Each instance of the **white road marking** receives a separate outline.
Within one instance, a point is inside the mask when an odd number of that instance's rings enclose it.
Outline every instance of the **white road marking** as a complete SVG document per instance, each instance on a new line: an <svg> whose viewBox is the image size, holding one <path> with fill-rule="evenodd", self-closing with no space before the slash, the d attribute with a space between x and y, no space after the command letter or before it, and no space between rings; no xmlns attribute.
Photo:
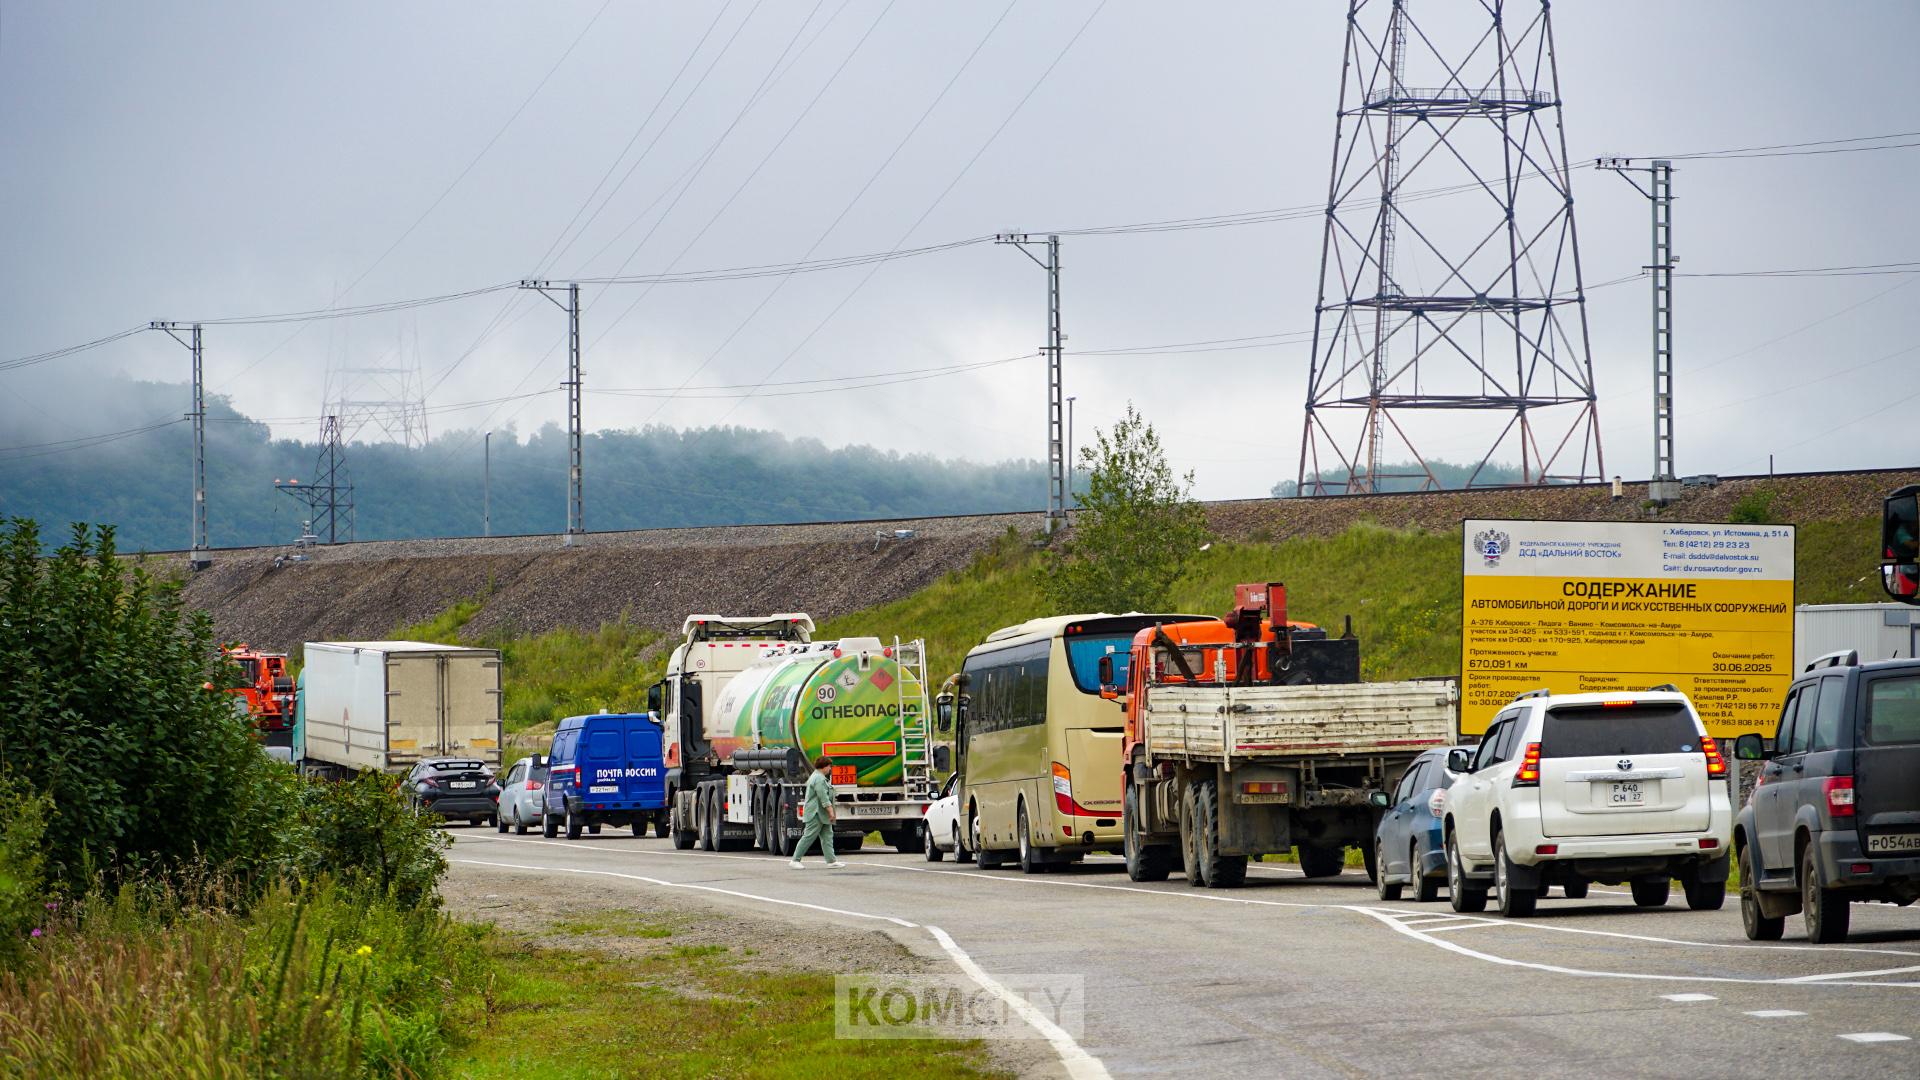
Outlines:
<svg viewBox="0 0 1920 1080"><path fill-rule="evenodd" d="M1799 1017L1808 1015L1802 1011L1783 1009L1764 1009L1745 1012L1745 1015L1765 1019Z"/></svg>
<svg viewBox="0 0 1920 1080"><path fill-rule="evenodd" d="M1838 1034L1838 1038L1857 1043L1879 1043L1909 1041L1911 1037L1888 1032L1859 1032L1859 1033Z"/></svg>
<svg viewBox="0 0 1920 1080"><path fill-rule="evenodd" d="M1677 1003L1692 1003L1718 1000L1717 996L1701 993L1681 993L1675 994L1660 995L1666 1000Z"/></svg>
<svg viewBox="0 0 1920 1080"><path fill-rule="evenodd" d="M1439 925L1425 924L1420 928L1422 932L1429 933L1446 932L1465 929L1474 929L1495 928L1516 925L1508 922L1489 920L1475 920L1477 921L1459 922L1448 925Z"/></svg>
<svg viewBox="0 0 1920 1080"><path fill-rule="evenodd" d="M887 922L906 928L918 928L918 924L902 919L759 895L705 885L675 882L638 875L610 871L576 868L544 866L455 858L449 862L541 872L558 872L594 876L604 876L638 881L663 887L703 891L772 904L802 908L827 913Z"/></svg>
<svg viewBox="0 0 1920 1080"><path fill-rule="evenodd" d="M1433 917L1433 911L1258 899L1199 890L1179 891L967 870L939 869L929 866L876 862L867 865L887 870L955 876L971 881L1092 889L1145 894L1158 897L1277 908L1355 911L1373 918L1414 939L1484 962L1572 976L1656 981L1767 985L1843 986L1920 989L1920 982L1886 982L1858 981L1862 975L1884 974L1909 970L1899 969L1868 973L1840 972L1822 976L1780 979L1606 971L1524 961L1481 952L1401 924L1403 918ZM1905 956L1920 956L1910 951L1827 946L1764 945L1692 941L1550 925L1531 920L1500 920L1470 916L1457 916L1466 921L1699 948L1875 953ZM657 851L626 846L608 849L626 854L739 859L769 864L774 860L764 855L736 855L683 851ZM555 842L477 836L479 842L539 843L555 846L574 846Z"/></svg>
<svg viewBox="0 0 1920 1080"><path fill-rule="evenodd" d="M663 887L696 890L767 903L895 924L904 928L925 928L962 971L993 995L1001 1000L1051 1044L1072 1080L1109 1080L1109 1073L1100 1061L1086 1051L1071 1036L1021 996L1010 991L981 968L944 930L932 925L923 926L897 917L872 914L697 884L674 882L640 875L601 870L519 864L454 857L450 862L530 871L542 873L558 872L632 880Z"/></svg>
<svg viewBox="0 0 1920 1080"><path fill-rule="evenodd" d="M1920 966L1908 966L1904 967L1846 973L1842 975L1825 974L1805 976L1783 980L1789 983L1811 983L1827 981L1839 977L1867 978L1886 975L1907 974L1920 971Z"/></svg>
<svg viewBox="0 0 1920 1080"><path fill-rule="evenodd" d="M1102 1063L1083 1049L1072 1036L1036 1008L1024 997L1009 990L985 972L943 929L927 924L926 928L961 970L995 996L1004 1002L1018 1015L1047 1039L1061 1059L1070 1076L1078 1080L1105 1080L1110 1076Z"/></svg>

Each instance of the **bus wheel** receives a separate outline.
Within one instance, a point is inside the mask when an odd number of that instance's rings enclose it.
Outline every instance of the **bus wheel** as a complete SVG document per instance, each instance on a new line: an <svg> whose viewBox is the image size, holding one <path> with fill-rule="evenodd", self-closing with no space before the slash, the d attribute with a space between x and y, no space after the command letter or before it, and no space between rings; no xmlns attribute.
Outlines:
<svg viewBox="0 0 1920 1080"><path fill-rule="evenodd" d="M1004 854L987 850L982 847L982 831L980 818L976 815L972 821L972 828L976 846L976 865L981 869L986 870L997 869L1002 866L1005 860Z"/></svg>
<svg viewBox="0 0 1920 1080"><path fill-rule="evenodd" d="M1044 854L1036 850L1032 842L1027 812L1023 802L1019 807L1017 817L1018 839L1018 865L1022 872L1029 875L1045 872Z"/></svg>

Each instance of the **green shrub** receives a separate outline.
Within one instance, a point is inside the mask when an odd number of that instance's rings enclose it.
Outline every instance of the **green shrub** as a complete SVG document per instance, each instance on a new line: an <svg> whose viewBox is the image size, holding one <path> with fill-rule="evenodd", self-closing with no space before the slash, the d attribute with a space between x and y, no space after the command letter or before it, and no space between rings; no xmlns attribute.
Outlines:
<svg viewBox="0 0 1920 1080"><path fill-rule="evenodd" d="M406 909L438 905L436 887L447 866L444 852L451 842L445 833L431 827L430 819L413 813L398 795L393 777L371 773L338 782L310 781L303 784L298 815L284 837L284 867L298 878L310 880L330 876L347 887L367 890Z"/></svg>
<svg viewBox="0 0 1920 1080"><path fill-rule="evenodd" d="M1742 524L1763 525L1772 523L1771 506L1777 493L1770 490L1758 489L1741 496L1735 503L1729 513L1729 523Z"/></svg>
<svg viewBox="0 0 1920 1080"><path fill-rule="evenodd" d="M85 888L96 871L109 883L144 868L167 869L201 858L216 866L259 866L271 843L271 818L257 804L284 796L282 783L268 773L245 717L222 688L237 684L237 672L218 651L207 615L184 607L177 584L158 581L141 566L118 558L111 529L75 525L68 543L43 558L38 527L26 519L0 523L0 766L53 800L43 845L48 876L72 890Z"/></svg>
<svg viewBox="0 0 1920 1080"><path fill-rule="evenodd" d="M43 882L44 861L40 846L46 822L52 811L51 800L12 777L0 773L0 968L13 966L23 954L28 942L41 932L51 913L58 911L58 902L47 899Z"/></svg>

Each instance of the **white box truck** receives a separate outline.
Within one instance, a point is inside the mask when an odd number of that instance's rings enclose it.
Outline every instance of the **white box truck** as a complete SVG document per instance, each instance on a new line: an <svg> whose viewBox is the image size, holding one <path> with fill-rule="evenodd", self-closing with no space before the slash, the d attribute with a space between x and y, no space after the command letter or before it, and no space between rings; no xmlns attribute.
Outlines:
<svg viewBox="0 0 1920 1080"><path fill-rule="evenodd" d="M329 771L352 772L379 771L404 772L421 759L442 756L471 757L485 762L497 771L501 764L501 660L496 650L407 641L306 642L301 681L304 755L307 765Z"/></svg>

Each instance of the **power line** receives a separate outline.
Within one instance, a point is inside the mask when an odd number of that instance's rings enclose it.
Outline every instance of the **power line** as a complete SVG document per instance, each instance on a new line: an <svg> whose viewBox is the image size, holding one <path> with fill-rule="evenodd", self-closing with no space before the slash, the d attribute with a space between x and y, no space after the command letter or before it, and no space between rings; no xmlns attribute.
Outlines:
<svg viewBox="0 0 1920 1080"><path fill-rule="evenodd" d="M123 339L149 329L145 323L84 343L60 348L0 362L0 372L15 370L94 349Z"/></svg>

